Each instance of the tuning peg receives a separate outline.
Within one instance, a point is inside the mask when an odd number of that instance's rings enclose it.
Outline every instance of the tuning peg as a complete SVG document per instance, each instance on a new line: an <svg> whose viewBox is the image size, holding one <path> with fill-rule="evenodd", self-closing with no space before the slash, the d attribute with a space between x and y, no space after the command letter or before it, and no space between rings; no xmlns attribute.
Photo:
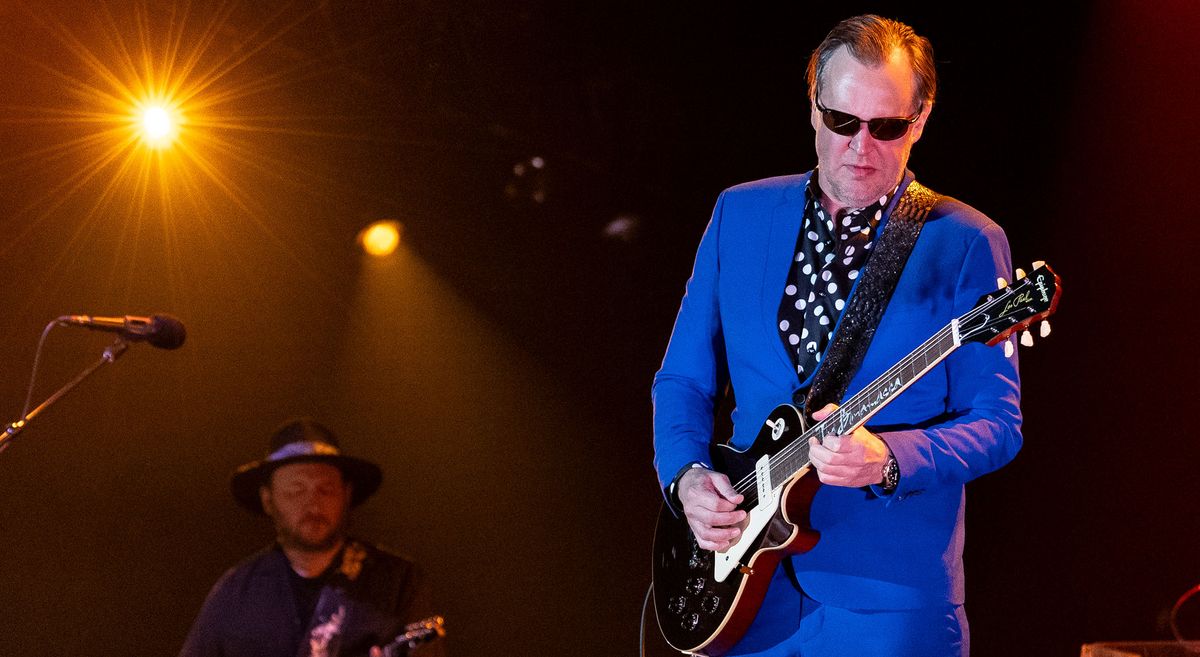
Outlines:
<svg viewBox="0 0 1200 657"><path fill-rule="evenodd" d="M1007 286L1008 284L1006 280L1002 277L998 277L997 280L997 285L1002 288Z"/></svg>
<svg viewBox="0 0 1200 657"><path fill-rule="evenodd" d="M1043 267L1046 263L1044 261L1038 260L1040 261L1033 261L1032 266L1036 269Z"/></svg>
<svg viewBox="0 0 1200 657"><path fill-rule="evenodd" d="M1039 332L1040 337L1044 338L1050 335L1051 331L1051 327L1048 320L1043 320L1040 325Z"/></svg>
<svg viewBox="0 0 1200 657"><path fill-rule="evenodd" d="M1011 340L1004 340L1004 353L1006 358L1013 356L1015 349Z"/></svg>
<svg viewBox="0 0 1200 657"><path fill-rule="evenodd" d="M1031 333L1027 330L1021 333L1021 342L1022 346L1027 347L1032 347L1034 343L1033 337Z"/></svg>
<svg viewBox="0 0 1200 657"><path fill-rule="evenodd" d="M1022 268L1018 268L1014 271L1017 279L1025 278L1026 274L1024 270Z"/></svg>

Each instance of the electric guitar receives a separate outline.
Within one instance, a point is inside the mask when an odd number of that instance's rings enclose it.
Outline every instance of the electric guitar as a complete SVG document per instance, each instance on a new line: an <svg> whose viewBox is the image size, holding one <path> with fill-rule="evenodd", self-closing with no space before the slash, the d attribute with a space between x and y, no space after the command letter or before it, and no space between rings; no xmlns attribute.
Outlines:
<svg viewBox="0 0 1200 657"><path fill-rule="evenodd" d="M685 517L677 517L665 503L660 513L653 546L653 584L656 616L665 640L679 651L712 657L722 655L735 645L753 621L777 565L787 556L809 551L820 537L808 523L808 511L819 484L808 457L809 438L849 434L959 347L972 341L994 346L1004 341L1007 356L1014 344L1006 339L1015 332L1023 330L1022 344L1033 344L1029 326L1055 313L1061 291L1059 278L1044 262L1036 262L1029 276L1017 269L1018 280L980 298L972 310L955 319L821 421L809 428L802 412L791 404L780 405L770 413L753 444L743 452L722 443L713 449L713 464L745 498L738 508L747 511L747 523L737 542L721 553L699 548ZM1049 324L1042 323L1042 337L1049 333Z"/></svg>
<svg viewBox="0 0 1200 657"><path fill-rule="evenodd" d="M405 626L403 633L381 649L382 657L406 657L412 649L419 645L430 642L445 636L444 619L440 616L432 616Z"/></svg>

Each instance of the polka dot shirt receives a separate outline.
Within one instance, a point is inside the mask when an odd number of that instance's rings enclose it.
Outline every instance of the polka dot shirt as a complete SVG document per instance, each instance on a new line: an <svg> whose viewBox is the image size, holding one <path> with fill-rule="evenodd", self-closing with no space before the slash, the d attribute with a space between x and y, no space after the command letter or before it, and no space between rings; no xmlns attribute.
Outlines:
<svg viewBox="0 0 1200 657"><path fill-rule="evenodd" d="M867 261L882 214L896 190L890 192L865 208L844 210L835 217L828 215L819 203L817 175L815 171L808 184L803 222L778 313L778 328L786 350L791 357L800 380L805 380L818 366L827 346L833 329L844 307L850 291Z"/></svg>

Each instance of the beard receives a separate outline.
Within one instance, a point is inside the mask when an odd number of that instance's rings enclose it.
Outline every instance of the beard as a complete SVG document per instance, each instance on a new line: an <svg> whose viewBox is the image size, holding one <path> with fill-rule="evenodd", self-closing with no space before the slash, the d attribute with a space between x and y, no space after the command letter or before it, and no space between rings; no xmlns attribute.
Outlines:
<svg viewBox="0 0 1200 657"><path fill-rule="evenodd" d="M345 516L336 521L317 515L306 515L295 522L290 522L277 518L276 525L278 542L285 547L305 552L323 552L336 547L345 536Z"/></svg>

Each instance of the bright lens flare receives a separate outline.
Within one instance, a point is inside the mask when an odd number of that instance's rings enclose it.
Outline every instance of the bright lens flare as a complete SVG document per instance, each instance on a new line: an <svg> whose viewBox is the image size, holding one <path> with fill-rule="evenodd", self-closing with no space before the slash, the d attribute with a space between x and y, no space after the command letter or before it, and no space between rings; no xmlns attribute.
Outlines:
<svg viewBox="0 0 1200 657"><path fill-rule="evenodd" d="M179 119L176 113L165 104L149 104L142 107L137 123L139 135L144 144L153 149L160 149L169 146L177 137L179 130Z"/></svg>
<svg viewBox="0 0 1200 657"><path fill-rule="evenodd" d="M381 257L389 255L397 249L400 239L400 224L395 221L386 220L374 222L361 231L358 237L358 241L366 253L374 256Z"/></svg>
<svg viewBox="0 0 1200 657"><path fill-rule="evenodd" d="M150 107L143 112L143 128L144 132L148 138L157 140L166 137L170 132L172 125L171 119L165 108L159 107Z"/></svg>
<svg viewBox="0 0 1200 657"><path fill-rule="evenodd" d="M76 249L99 223L122 211L121 240L112 252L114 272L126 268L131 285L137 274L126 255L146 243L139 238L145 222L161 221L167 247L177 257L184 230L201 230L212 245L219 244L218 227L232 216L250 220L279 245L284 245L276 226L267 221L297 193L320 199L329 180L288 154L318 144L314 140L361 139L361 132L341 130L341 116L324 114L327 104L317 98L311 112L298 112L286 101L294 84L340 73L323 54L309 60L307 53L289 44L295 30L321 18L328 2L289 3L311 6L293 15L284 9L263 14L267 23L240 25L238 2L99 2L93 18L66 24L57 19L57 3L27 3L51 55L21 57L39 71L30 98L0 97L0 186L8 181L8 171L49 180L50 192L36 195L21 211L39 216L19 241L45 218L84 213L68 224L77 232L65 243ZM391 237L377 231L369 240L371 252L385 253L399 244L398 223ZM183 280L186 258L172 257L172 282ZM0 44L0 76L10 73L9 44ZM37 129L13 142L10 124ZM1 230L0 257L17 242ZM13 3L0 0L0 26L8 28L6 6ZM12 144L28 143L22 151L10 152ZM39 4L48 5L43 13L32 8Z"/></svg>

